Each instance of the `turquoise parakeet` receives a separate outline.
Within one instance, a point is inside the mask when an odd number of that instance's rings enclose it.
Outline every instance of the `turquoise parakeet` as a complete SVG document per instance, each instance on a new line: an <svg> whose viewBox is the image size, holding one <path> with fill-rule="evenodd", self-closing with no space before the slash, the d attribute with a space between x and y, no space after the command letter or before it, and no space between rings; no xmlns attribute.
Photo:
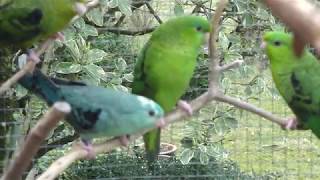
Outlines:
<svg viewBox="0 0 320 180"><path fill-rule="evenodd" d="M163 109L155 102L147 98L96 86L88 86L80 82L67 81L59 79L49 78L43 74L40 70L36 69L33 74L27 74L18 81L22 86L34 93L46 101L50 105L58 101L65 101L69 103L72 109L71 113L67 116L66 121L79 133L81 138L85 145L85 147L89 154L92 153L90 140L93 138L105 136L121 136L120 142L127 143L127 134L137 133L142 130L157 127L161 127L165 124L163 118L164 113Z"/></svg>
<svg viewBox="0 0 320 180"><path fill-rule="evenodd" d="M316 57L314 57L306 48L298 58L295 54L293 46L293 35L282 32L266 32L263 38L264 42L262 45L266 50L267 55L270 61L270 65L272 76L276 86L280 93L296 116L296 118L289 119L285 127L288 129L311 129L314 134L320 139L320 91L319 93L320 85L320 64Z"/></svg>
<svg viewBox="0 0 320 180"><path fill-rule="evenodd" d="M162 24L153 32L151 37L142 50L136 64L134 71L134 81L132 87L132 93L142 95L152 99L161 105L165 112L172 111L176 104L180 106L190 114L193 112L189 104L184 101L179 101L180 97L184 94L188 86L196 65L196 60L200 50L201 46L204 42L206 33L210 32L210 25L208 21L202 17L192 16L182 16L169 20ZM160 129L156 129L149 132L144 135L144 141L148 160L150 162L154 161L158 154L160 147Z"/></svg>
<svg viewBox="0 0 320 180"><path fill-rule="evenodd" d="M30 48L36 41L43 40L55 35L59 31L66 27L73 17L74 17L78 14L81 15L87 10L85 4L86 0L0 0L0 47L9 46L13 46L21 48Z"/></svg>

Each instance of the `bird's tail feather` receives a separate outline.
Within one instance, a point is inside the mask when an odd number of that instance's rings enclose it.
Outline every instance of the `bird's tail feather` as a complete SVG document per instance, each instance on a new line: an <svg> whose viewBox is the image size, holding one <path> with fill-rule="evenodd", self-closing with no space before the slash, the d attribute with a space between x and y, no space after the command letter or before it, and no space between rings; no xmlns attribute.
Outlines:
<svg viewBox="0 0 320 180"><path fill-rule="evenodd" d="M34 72L32 74L28 73L25 75L18 81L20 85L36 94L41 97L50 105L59 100L59 94L58 96L59 89L47 76L42 73L39 69L35 68Z"/></svg>
<svg viewBox="0 0 320 180"><path fill-rule="evenodd" d="M148 132L143 136L146 150L146 154L148 162L150 163L154 162L157 158L160 150L160 135L161 131L160 128L158 128Z"/></svg>

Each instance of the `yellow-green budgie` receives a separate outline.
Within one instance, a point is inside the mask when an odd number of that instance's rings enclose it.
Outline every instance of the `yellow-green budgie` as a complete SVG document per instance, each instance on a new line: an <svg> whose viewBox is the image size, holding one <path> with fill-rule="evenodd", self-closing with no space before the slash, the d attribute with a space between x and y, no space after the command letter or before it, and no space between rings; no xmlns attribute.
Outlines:
<svg viewBox="0 0 320 180"><path fill-rule="evenodd" d="M320 139L320 91L319 93L320 85L320 64L316 57L311 54L307 49L303 49L301 56L296 56L294 49L293 38L292 34L281 32L267 32L263 38L264 42L263 46L265 48L270 61L270 66L274 82L280 93L294 113L297 118L290 119L284 127L288 129L311 129L314 134Z"/></svg>
<svg viewBox="0 0 320 180"><path fill-rule="evenodd" d="M143 49L136 64L134 72L134 80L132 90L133 93L143 95L156 101L167 112L171 111L177 103L180 106L190 114L193 112L189 104L184 101L179 101L180 97L184 94L188 86L196 65L196 60L200 49L205 39L205 34L210 31L210 24L206 19L196 16L181 16L169 20L161 25L153 32L151 37ZM144 140L149 162L153 162L159 153L160 143L160 129L156 129L149 132L144 135Z"/></svg>

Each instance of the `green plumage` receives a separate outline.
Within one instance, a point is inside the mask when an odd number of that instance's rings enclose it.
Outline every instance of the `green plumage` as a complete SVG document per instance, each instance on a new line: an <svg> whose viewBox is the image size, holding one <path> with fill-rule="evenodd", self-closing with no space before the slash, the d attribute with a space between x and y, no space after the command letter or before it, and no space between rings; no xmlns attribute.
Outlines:
<svg viewBox="0 0 320 180"><path fill-rule="evenodd" d="M46 39L50 36L63 29L77 13L76 9L75 4L80 2L84 2L84 0L0 0L0 47L13 45L22 48L27 48L37 41L41 40Z"/></svg>
<svg viewBox="0 0 320 180"><path fill-rule="evenodd" d="M142 95L151 98L161 105L165 112L171 111L175 106L177 102L184 93L188 86L196 65L196 61L200 48L204 41L205 33L210 32L210 26L207 20L201 17L193 16L182 16L170 20L161 25L153 32L151 37L143 49L138 59L134 72L134 80L132 90L133 93ZM145 134L144 139L148 158L151 162L156 158L160 147L160 129L156 129Z"/></svg>
<svg viewBox="0 0 320 180"><path fill-rule="evenodd" d="M270 61L272 74L276 86L280 93L288 104L297 117L299 124L303 126L303 128L311 129L314 134L320 139L320 64L316 57L314 57L306 48L300 57L296 56L293 49L293 37L291 34L287 34L283 32L269 32L264 35L264 40L266 43L266 51Z"/></svg>
<svg viewBox="0 0 320 180"><path fill-rule="evenodd" d="M136 96L131 94L95 86L88 86L79 82L66 81L57 79L49 79L37 69L36 69L33 74L27 74L19 80L19 83L26 88L30 90L45 100L50 105L57 101L67 101L71 106L72 110L66 120L71 124L84 140L89 140L96 137L111 136L118 136L135 133L144 129L156 127L157 120L162 117L164 113L161 107L156 103L148 99L141 96Z"/></svg>

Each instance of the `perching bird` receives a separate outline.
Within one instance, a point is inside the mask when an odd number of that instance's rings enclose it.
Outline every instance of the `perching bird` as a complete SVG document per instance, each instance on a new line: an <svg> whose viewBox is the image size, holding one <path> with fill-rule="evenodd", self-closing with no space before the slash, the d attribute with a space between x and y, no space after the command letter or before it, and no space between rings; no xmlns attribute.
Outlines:
<svg viewBox="0 0 320 180"><path fill-rule="evenodd" d="M66 27L71 20L77 15L81 15L86 12L85 0L0 0L0 47L13 46L25 49L26 48L30 48L32 45L40 40L44 40L51 37L54 37L56 33ZM38 57L32 51L30 55L33 60L38 61Z"/></svg>
<svg viewBox="0 0 320 180"><path fill-rule="evenodd" d="M22 77L19 82L22 86L39 96L43 99L50 105L58 101L65 101L69 103L72 109L71 113L67 116L66 121L79 133L90 158L93 153L91 149L92 147L90 141L93 138L107 136L119 136L121 137L120 141L124 144L128 142L126 135L136 133L142 130L157 127L162 127L164 124L163 115L164 113L162 108L156 103L151 100L141 96L138 96L123 92L113 90L95 86L88 86L80 82L67 81L53 78L51 80L36 68L33 74L28 74Z"/></svg>
<svg viewBox="0 0 320 180"><path fill-rule="evenodd" d="M320 91L319 93L320 85L320 62L306 49L304 49L300 57L296 57L293 46L293 35L282 32L268 32L263 36L264 43L262 44L266 51L270 61L270 66L274 82L280 93L296 116L296 117L289 120L285 126L288 129L311 129L314 134L320 139Z"/></svg>
<svg viewBox="0 0 320 180"><path fill-rule="evenodd" d="M192 110L189 104L184 101L179 101L180 97L184 94L188 86L196 65L196 62L201 46L204 42L206 33L210 32L210 26L208 21L202 17L192 16L182 16L169 20L162 24L153 32L151 37L142 50L136 64L134 72L134 81L132 87L132 93L142 95L152 99L161 105L165 112L171 111L177 103L181 107L189 113L187 114L192 114ZM160 146L160 129L155 129L144 135L144 141L148 159L150 163L155 160L159 152Z"/></svg>

